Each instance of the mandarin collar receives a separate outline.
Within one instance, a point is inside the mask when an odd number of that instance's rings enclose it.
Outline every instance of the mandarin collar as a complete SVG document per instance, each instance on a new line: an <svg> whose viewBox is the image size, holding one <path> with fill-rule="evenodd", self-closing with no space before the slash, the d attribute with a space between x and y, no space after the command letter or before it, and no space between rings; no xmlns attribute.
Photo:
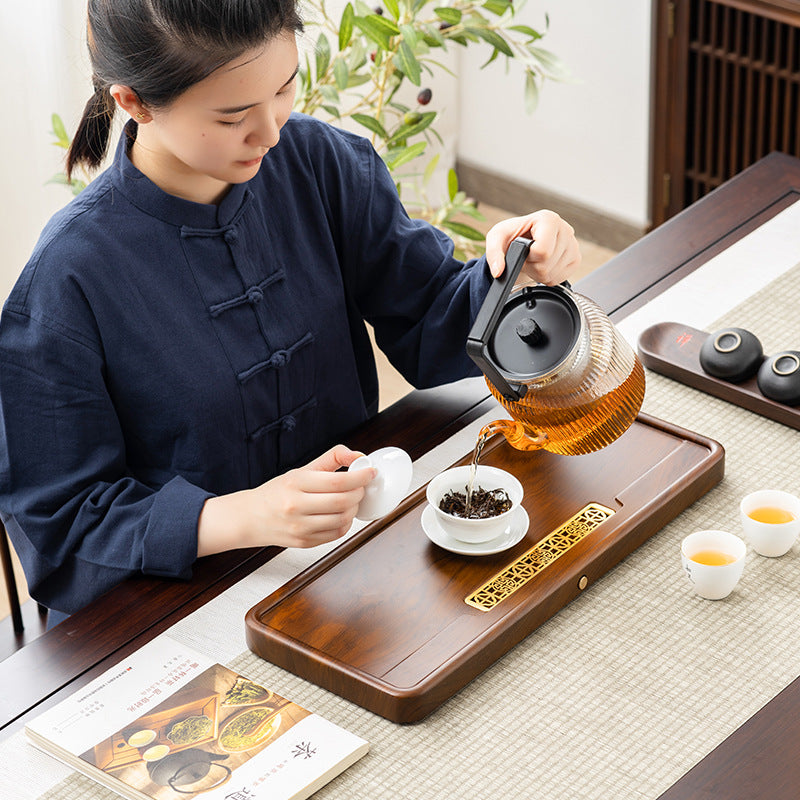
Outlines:
<svg viewBox="0 0 800 800"><path fill-rule="evenodd" d="M230 189L219 205L197 203L171 195L161 189L132 164L127 150L135 138L138 126L131 119L126 125L118 143L111 171L111 182L127 199L143 212L176 226L212 231L224 228L232 224L244 205L253 196L248 187L249 182L232 185Z"/></svg>

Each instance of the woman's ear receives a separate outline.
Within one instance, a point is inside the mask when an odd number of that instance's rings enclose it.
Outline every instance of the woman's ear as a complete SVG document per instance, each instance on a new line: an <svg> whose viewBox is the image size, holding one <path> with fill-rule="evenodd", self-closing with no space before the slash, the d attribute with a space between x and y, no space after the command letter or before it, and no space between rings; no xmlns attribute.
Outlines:
<svg viewBox="0 0 800 800"><path fill-rule="evenodd" d="M117 105L131 116L138 123L146 123L152 120L152 117L140 100L136 92L127 86L117 84L113 84L109 90Z"/></svg>

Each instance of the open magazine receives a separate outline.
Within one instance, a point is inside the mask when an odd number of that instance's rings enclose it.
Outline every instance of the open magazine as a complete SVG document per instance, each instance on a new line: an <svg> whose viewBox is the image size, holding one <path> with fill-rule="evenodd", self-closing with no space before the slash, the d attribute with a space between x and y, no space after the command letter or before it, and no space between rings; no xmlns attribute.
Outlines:
<svg viewBox="0 0 800 800"><path fill-rule="evenodd" d="M306 798L365 754L369 743L267 688L201 655L164 635L154 640L25 727L31 743L130 800L175 800L202 794L208 800L236 797L248 800L299 800Z"/></svg>

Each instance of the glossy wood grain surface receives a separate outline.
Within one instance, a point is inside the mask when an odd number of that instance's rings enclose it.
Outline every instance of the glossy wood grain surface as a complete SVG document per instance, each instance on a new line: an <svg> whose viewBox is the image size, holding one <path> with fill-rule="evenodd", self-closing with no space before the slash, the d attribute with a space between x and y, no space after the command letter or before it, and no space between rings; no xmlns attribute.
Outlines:
<svg viewBox="0 0 800 800"><path fill-rule="evenodd" d="M452 553L428 541L420 520L427 507L424 486L394 512L364 530L251 609L246 618L248 643L253 652L395 722L415 722L423 718L585 589L724 477L724 452L718 443L642 414L625 434L604 449L581 456L561 456L544 451L524 452L511 448L500 434L483 449L481 464L509 471L524 485L523 505L530 522L525 538L507 551L479 558ZM552 547L532 556L522 569L529 575L542 562L543 568L490 608L477 608L464 602L467 598L592 504L598 504L611 513L595 527L583 518L571 534L563 534ZM458 463L469 464L470 453Z"/></svg>
<svg viewBox="0 0 800 800"><path fill-rule="evenodd" d="M193 580L186 584L142 578L127 582L59 626L0 663L0 685L14 689L0 693L0 737L19 730L27 718L50 706L230 586L271 557L274 551L260 549L215 557L198 565ZM800 198L800 160L774 153L658 228L577 284L575 288L593 298L618 321ZM800 681L796 681L702 762L664 796L664 800L760 797L795 800L800 782L800 760L794 757L800 745ZM405 446L415 458L440 442L491 407L481 381L475 380L440 389L413 393L354 433L348 443L365 450L389 444Z"/></svg>

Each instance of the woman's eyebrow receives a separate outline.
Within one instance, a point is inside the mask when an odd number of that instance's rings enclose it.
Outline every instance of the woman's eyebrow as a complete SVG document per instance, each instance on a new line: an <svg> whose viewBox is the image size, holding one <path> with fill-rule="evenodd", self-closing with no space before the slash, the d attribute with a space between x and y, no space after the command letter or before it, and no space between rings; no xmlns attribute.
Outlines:
<svg viewBox="0 0 800 800"><path fill-rule="evenodd" d="M224 114L222 115L229 114L239 113L254 107L258 103L254 103L241 106L215 109L214 108L215 113ZM293 73L281 88L282 89L292 82L298 73L299 69L299 63Z"/></svg>
<svg viewBox="0 0 800 800"><path fill-rule="evenodd" d="M258 104L255 103L241 106L224 108L214 109L213 112L225 115L228 114L233 114L241 112L253 107Z"/></svg>
<svg viewBox="0 0 800 800"><path fill-rule="evenodd" d="M281 88L285 88L288 84L292 82L298 73L299 71L299 62L292 74Z"/></svg>

